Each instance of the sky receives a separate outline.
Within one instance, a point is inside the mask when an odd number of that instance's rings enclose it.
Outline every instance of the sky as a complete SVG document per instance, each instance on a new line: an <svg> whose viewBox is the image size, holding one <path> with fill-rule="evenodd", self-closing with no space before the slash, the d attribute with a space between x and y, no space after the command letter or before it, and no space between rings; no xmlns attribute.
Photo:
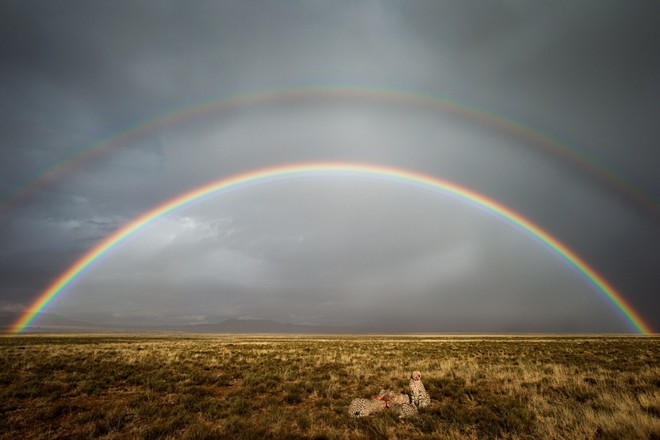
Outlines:
<svg viewBox="0 0 660 440"><path fill-rule="evenodd" d="M514 1L288 1L32 2L5 0L0 5L0 312L7 320L18 318L59 275L101 240L155 206L206 183L264 167L314 162L343 162L397 167L464 186L518 213L559 240L607 280L654 331L660 329L660 180L659 165L660 59L658 55L660 7L656 1ZM489 211L447 194L365 174L343 176L327 172L304 178L283 177L222 192L155 220L96 261L47 307L48 314L120 328L218 323L230 318L275 320L282 323L377 328L403 332L633 332L630 324L577 269L538 239Z"/></svg>

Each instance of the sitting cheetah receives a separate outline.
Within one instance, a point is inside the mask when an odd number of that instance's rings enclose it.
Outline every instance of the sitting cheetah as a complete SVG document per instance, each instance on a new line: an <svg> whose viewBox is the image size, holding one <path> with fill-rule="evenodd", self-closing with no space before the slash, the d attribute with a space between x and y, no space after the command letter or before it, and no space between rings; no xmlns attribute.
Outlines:
<svg viewBox="0 0 660 440"><path fill-rule="evenodd" d="M424 386L421 380L422 374L418 371L414 371L411 376L410 382L409 383L411 395L411 401L418 409L422 409L430 405L430 396L426 391Z"/></svg>
<svg viewBox="0 0 660 440"><path fill-rule="evenodd" d="M387 409L387 402L381 400L358 398L354 398L351 402L348 408L348 415L355 418L364 417L377 412L383 411Z"/></svg>

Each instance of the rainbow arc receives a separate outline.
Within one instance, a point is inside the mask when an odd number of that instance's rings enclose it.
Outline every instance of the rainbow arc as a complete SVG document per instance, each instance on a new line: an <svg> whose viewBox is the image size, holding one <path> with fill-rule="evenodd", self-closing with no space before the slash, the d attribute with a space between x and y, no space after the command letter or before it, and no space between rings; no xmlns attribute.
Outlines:
<svg viewBox="0 0 660 440"><path fill-rule="evenodd" d="M531 147L538 148L584 171L626 198L660 218L660 205L657 200L599 162L537 130L512 119L450 100L410 92L369 87L331 86L293 87L241 94L184 107L137 123L100 141L81 148L64 157L0 196L0 217L15 205L46 186L71 173L90 161L160 129L176 126L214 112L264 103L279 103L296 102L312 99L360 99L381 104L393 103L447 113L512 135L527 142Z"/></svg>
<svg viewBox="0 0 660 440"><path fill-rule="evenodd" d="M28 328L33 320L56 298L81 276L88 267L119 244L152 222L165 215L211 195L250 184L264 183L280 178L308 177L324 173L340 175L354 175L389 179L406 184L413 184L445 194L473 204L490 212L528 233L543 243L569 265L581 273L601 296L605 300L618 311L634 331L644 334L650 334L651 330L641 317L615 288L573 251L539 226L500 203L472 190L448 181L431 176L403 169L375 165L351 163L307 163L266 168L244 173L214 181L182 194L159 205L139 216L94 246L48 286L10 329L14 333L19 333Z"/></svg>

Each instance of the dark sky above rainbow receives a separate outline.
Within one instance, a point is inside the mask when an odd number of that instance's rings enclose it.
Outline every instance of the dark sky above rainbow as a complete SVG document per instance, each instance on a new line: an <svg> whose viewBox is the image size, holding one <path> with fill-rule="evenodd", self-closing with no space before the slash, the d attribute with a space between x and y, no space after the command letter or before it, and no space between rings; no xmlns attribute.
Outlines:
<svg viewBox="0 0 660 440"><path fill-rule="evenodd" d="M227 319L269 319L284 323L386 330L396 332L636 332L632 320L585 275L533 231L545 231L583 261L631 307L634 317L654 331L660 330L660 58L658 54L660 6L657 2L564 1L537 3L514 1L411 2L186 2L78 1L38 2L0 1L0 326L8 328L34 310L37 300L85 255L140 216L202 186L249 172L306 163L361 164L348 174L328 170L246 182L159 216L94 260L46 306L30 325L85 323L116 329L150 329L220 323ZM469 197L455 196L396 178L378 179L358 167L391 167L463 187L530 222L526 230Z"/></svg>

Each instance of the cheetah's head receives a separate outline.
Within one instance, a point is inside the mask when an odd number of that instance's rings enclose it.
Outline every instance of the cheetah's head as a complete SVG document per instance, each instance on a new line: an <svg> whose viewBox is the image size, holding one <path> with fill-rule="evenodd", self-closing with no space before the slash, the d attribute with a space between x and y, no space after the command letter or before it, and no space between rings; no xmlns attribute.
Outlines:
<svg viewBox="0 0 660 440"><path fill-rule="evenodd" d="M413 371L411 375L411 379L417 381L421 380L422 376L421 372L417 370L415 371Z"/></svg>
<svg viewBox="0 0 660 440"><path fill-rule="evenodd" d="M377 401L381 401L383 405L384 404L385 408L389 408L389 403L391 396L391 391L385 389L381 389L377 395L372 396L372 400Z"/></svg>

